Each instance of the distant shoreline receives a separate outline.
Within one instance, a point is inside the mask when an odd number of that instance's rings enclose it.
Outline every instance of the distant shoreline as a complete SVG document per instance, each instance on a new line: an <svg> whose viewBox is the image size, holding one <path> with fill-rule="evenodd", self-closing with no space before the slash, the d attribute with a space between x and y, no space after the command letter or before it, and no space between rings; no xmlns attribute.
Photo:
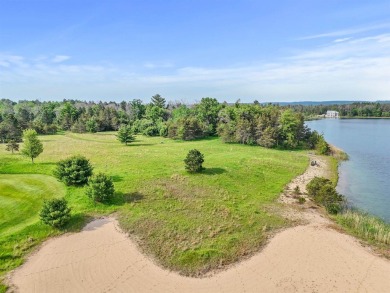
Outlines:
<svg viewBox="0 0 390 293"><path fill-rule="evenodd" d="M338 119L390 119L390 117L364 117L360 116L352 117L342 116ZM326 119L325 117L324 119Z"/></svg>
<svg viewBox="0 0 390 293"><path fill-rule="evenodd" d="M357 116L355 117L341 116L338 118L333 118L319 117L315 116L313 117L306 117L305 120L306 121L325 120L323 119L332 120L342 119L345 120L351 119L358 120L356 119L368 120L372 119L373 120L377 120L382 119L386 120L390 119L390 117L367 117Z"/></svg>

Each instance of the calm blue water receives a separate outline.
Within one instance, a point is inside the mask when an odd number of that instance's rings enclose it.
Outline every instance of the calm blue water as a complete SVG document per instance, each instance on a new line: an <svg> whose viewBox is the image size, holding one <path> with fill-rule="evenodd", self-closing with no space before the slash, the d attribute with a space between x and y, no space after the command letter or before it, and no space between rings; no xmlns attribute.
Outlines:
<svg viewBox="0 0 390 293"><path fill-rule="evenodd" d="M324 134L326 141L344 150L349 156L349 161L342 162L339 168L339 180L337 188L339 192L347 197L349 202L360 209L381 217L390 223L390 119L324 119L320 120L305 122L310 128Z"/></svg>

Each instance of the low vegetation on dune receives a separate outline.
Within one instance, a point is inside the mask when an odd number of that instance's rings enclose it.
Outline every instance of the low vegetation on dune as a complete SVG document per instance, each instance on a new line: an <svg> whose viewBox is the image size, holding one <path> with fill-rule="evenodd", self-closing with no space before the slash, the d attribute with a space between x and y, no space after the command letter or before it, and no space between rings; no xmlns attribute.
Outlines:
<svg viewBox="0 0 390 293"><path fill-rule="evenodd" d="M53 135L40 137L45 151L33 163L19 154L12 154L0 148L0 181L2 191L7 185L9 192L0 194L1 205L8 208L1 210L0 217L7 217L6 224L0 227L0 252L1 275L21 264L26 254L37 244L51 235L79 229L89 218L116 212L123 228L139 241L143 250L155 256L162 265L189 275L195 275L234 261L259 249L272 231L288 224L284 218L274 212L270 207L276 205L275 200L288 182L305 170L308 160L305 151L284 151L244 145L223 143L219 138L211 138L195 141L183 141L157 137L136 136L134 141L127 145L118 142L115 132L107 133ZM114 183L115 193L104 202L94 201L86 193L88 186L66 185L52 177L59 161L75 155L83 156L88 159L93 167L94 174L104 173ZM39 213L45 200L52 198L65 198L71 211L71 220L61 231L39 222ZM199 173L186 172L184 161L189 151L194 149L200 150L204 157L203 170ZM24 186L23 192L17 191ZM30 203L33 208L26 208Z"/></svg>
<svg viewBox="0 0 390 293"><path fill-rule="evenodd" d="M335 186L335 182L321 177L314 177L307 185L308 194L312 199L316 203L323 206L335 222L341 226L338 227L369 244L380 253L390 259L390 224L379 218L369 214L353 208L348 205L345 197L337 192Z"/></svg>
<svg viewBox="0 0 390 293"><path fill-rule="evenodd" d="M343 227L347 231L353 235L373 245L378 248L381 253L390 258L390 224L374 216L355 210L346 210L346 211L334 217L335 221Z"/></svg>

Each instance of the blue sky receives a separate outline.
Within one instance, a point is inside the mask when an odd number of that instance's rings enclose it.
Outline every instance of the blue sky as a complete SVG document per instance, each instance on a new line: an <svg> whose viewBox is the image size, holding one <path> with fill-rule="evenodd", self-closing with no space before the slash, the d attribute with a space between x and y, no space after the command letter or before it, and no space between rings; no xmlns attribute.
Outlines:
<svg viewBox="0 0 390 293"><path fill-rule="evenodd" d="M207 96L230 102L236 101L249 102L254 100L275 102L284 101L367 100L390 99L390 1L373 0L369 1L320 0L300 1L249 1L211 0L151 1L27 0L0 0L0 98L23 99L59 100L66 98L93 100L119 100L138 98L147 101L157 92L168 100L188 102L193 102Z"/></svg>

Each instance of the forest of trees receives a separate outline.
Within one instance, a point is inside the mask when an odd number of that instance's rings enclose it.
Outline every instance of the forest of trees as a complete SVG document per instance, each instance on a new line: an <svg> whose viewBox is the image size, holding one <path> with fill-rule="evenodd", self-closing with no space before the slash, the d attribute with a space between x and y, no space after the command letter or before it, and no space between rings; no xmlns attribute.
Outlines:
<svg viewBox="0 0 390 293"><path fill-rule="evenodd" d="M368 102L353 102L355 103L347 104L321 105L309 105L305 106L301 105L297 105L291 106L294 110L304 114L305 117L308 117L325 114L327 110L331 110L338 111L340 116L345 118L364 117L381 117L385 118L390 117L390 103Z"/></svg>
<svg viewBox="0 0 390 293"><path fill-rule="evenodd" d="M69 131L79 133L109 131L114 131L126 127L128 135L138 134L167 137L174 139L190 140L213 136L219 136L225 143L239 143L274 148L294 149L299 148L309 149L318 148L325 150L323 136L307 128L304 123L304 117L323 114L328 110L338 110L342 116L384 117L390 116L390 104L368 103L356 103L344 105L288 106L255 103L251 104L242 104L238 102L234 104L220 103L215 98L202 98L200 102L190 106L180 103L167 103L164 98L157 94L152 97L150 104L146 104L138 99L118 103L114 102L86 102L75 100L65 100L61 102L20 101L16 103L7 99L0 100L0 143L21 142L22 131L26 129L33 129L40 134L54 134L60 131Z"/></svg>

